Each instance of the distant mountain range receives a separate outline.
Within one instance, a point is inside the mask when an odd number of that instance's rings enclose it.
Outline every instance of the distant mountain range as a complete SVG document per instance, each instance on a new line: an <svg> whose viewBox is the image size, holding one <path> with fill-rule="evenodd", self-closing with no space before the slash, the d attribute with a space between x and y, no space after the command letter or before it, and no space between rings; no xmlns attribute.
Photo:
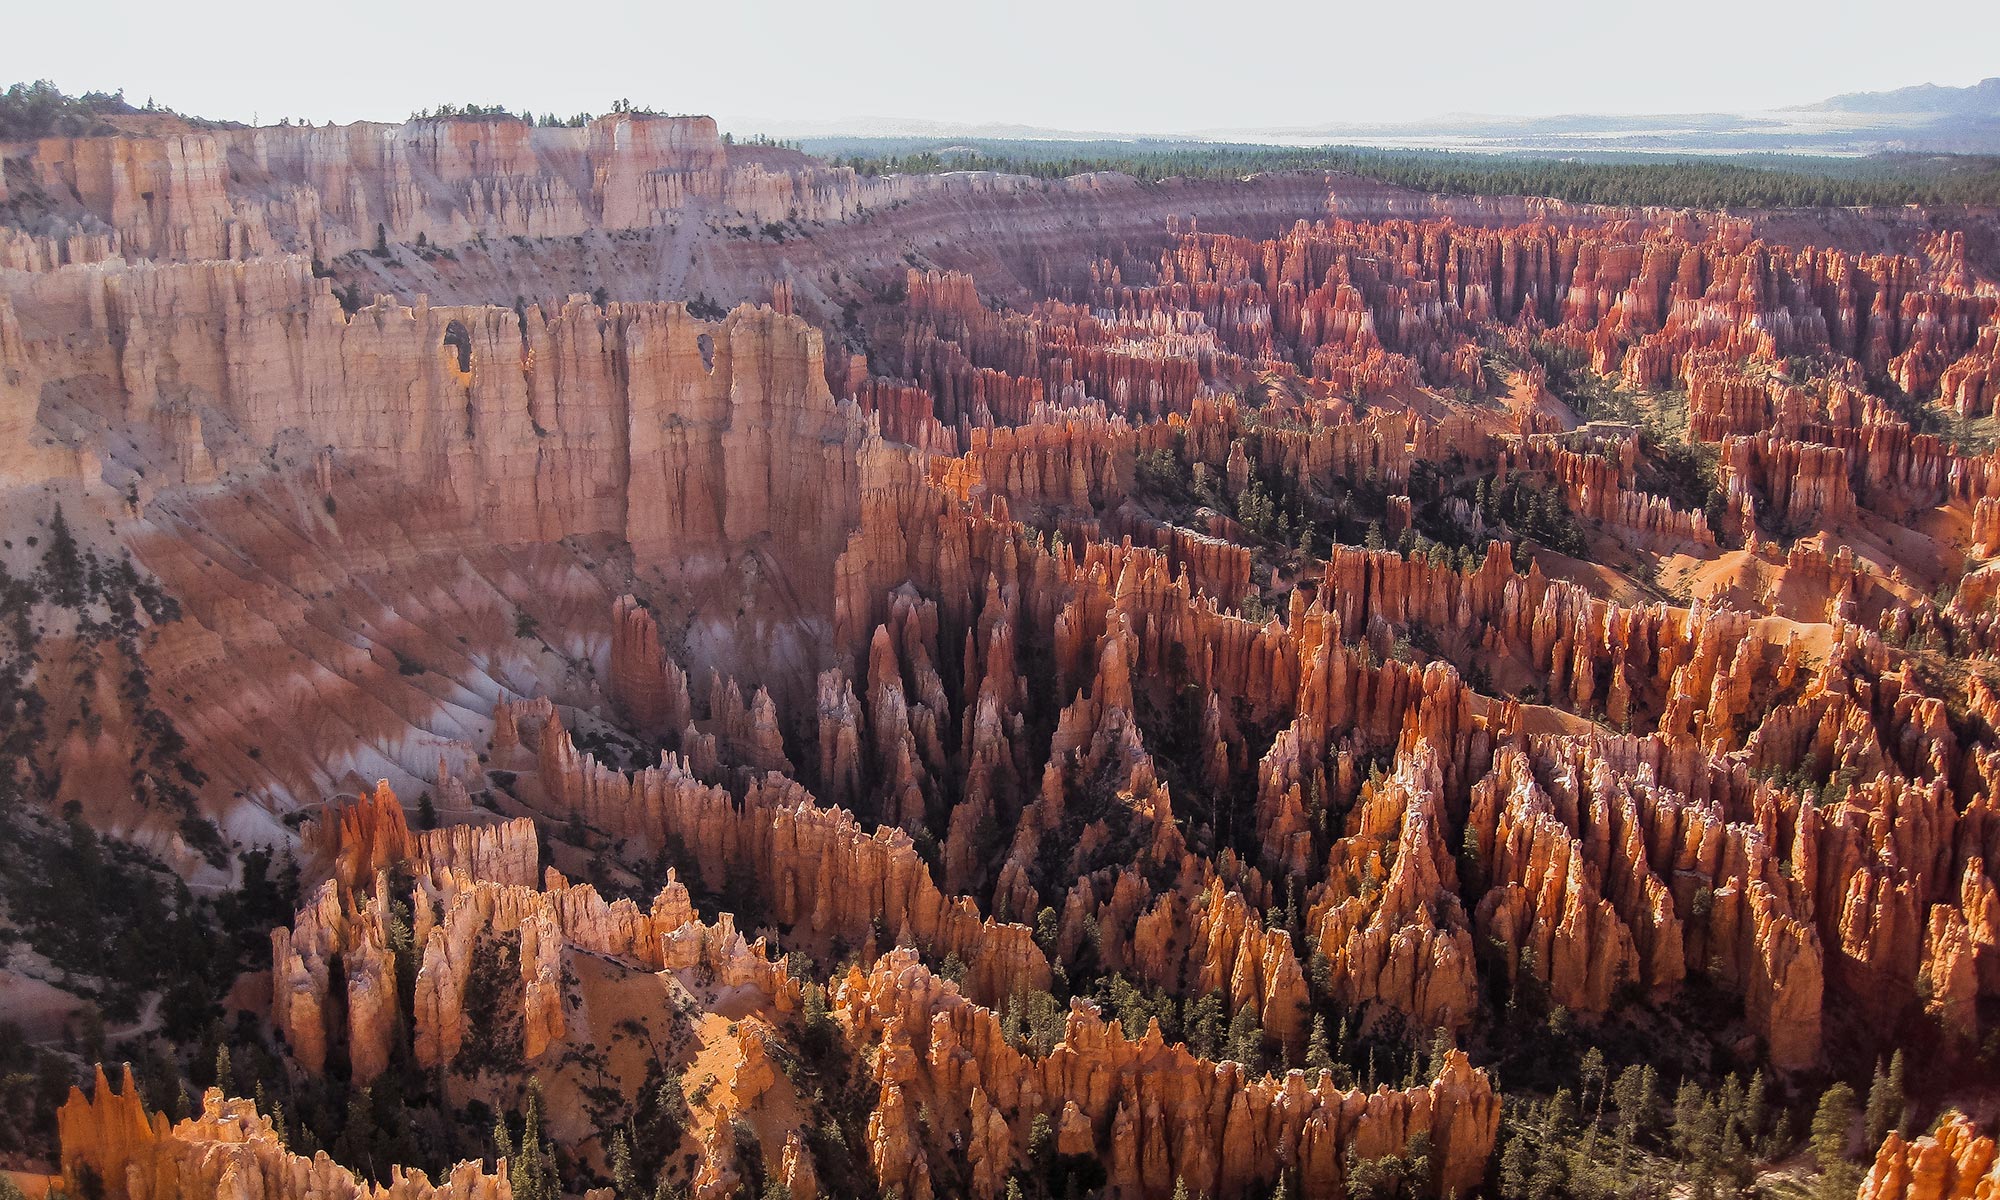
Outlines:
<svg viewBox="0 0 2000 1200"><path fill-rule="evenodd" d="M1854 113L1932 114L1990 120L2000 116L2000 76L1965 87L1943 87L1929 83L1883 92L1843 94L1815 104L1798 106L1802 109Z"/></svg>
<svg viewBox="0 0 2000 1200"><path fill-rule="evenodd" d="M1335 144L1389 148L1425 148L1491 152L1658 153L1795 153L1857 155L1890 152L2000 154L2000 76L1964 88L1925 84L1888 91L1844 94L1813 103L1749 113L1501 115L1455 114L1395 123L1327 123L1290 127L1249 127L1187 131L1186 140L1296 145ZM1058 130L999 123L965 124L881 117L841 120L726 122L732 129L802 139L968 138L1075 141L1134 138L1114 131Z"/></svg>

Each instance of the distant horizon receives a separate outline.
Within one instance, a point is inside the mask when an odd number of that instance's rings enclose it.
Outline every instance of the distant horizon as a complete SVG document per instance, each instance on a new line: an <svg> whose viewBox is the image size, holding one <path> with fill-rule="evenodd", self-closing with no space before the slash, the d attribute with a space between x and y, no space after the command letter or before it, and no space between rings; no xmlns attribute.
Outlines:
<svg viewBox="0 0 2000 1200"><path fill-rule="evenodd" d="M620 5L591 9L587 21L550 20L546 8L500 4L470 23L412 19L408 6L358 0L330 24L321 12L221 0L178 6L103 0L85 38L69 12L41 5L11 16L8 44L0 48L0 85L46 78L68 92L117 91L195 116L246 123L395 121L442 103L500 104L516 112L603 113L619 97L659 110L709 114L735 135L809 127L839 134L916 121L1124 137L1222 137L1233 133L1395 124L1477 116L1521 118L1761 113L1847 94L1920 86L1965 87L2000 73L2000 5L1949 0L1924 17L1949 38L1892 37L1902 22L1873 4L1691 0L1668 22L1655 14L1545 0L1501 10L1469 0L1445 0L1412 26L1410 10L1250 0L1230 7L1224 24L1208 5L1024 0L1005 11L949 11L912 0L862 0L835 13L797 0L752 0L726 8ZM1724 72L1685 69L1704 61L1746 67ZM1743 48L1762 44L1784 52L1747 58ZM1413 41L1428 36L1442 52L1431 55Z"/></svg>
<svg viewBox="0 0 2000 1200"><path fill-rule="evenodd" d="M1297 144L1300 136L1313 131L1390 134L1462 123L1494 123L1592 119L1611 121L1664 117L1743 117L1810 109L1845 92L1804 99L1766 109L1626 113L1589 108L1550 114L1457 111L1404 116L1379 122L1307 122L1281 127L1218 127L1153 131L1036 126L1006 119L949 121L903 115L868 114L840 117L749 116L692 109L672 111L633 101L634 106L648 115L711 119L723 135L818 140L883 140L957 138L988 141L1136 141ZM122 94L124 102L141 110L149 105L185 118L257 127L280 127L287 124L317 127L403 123L445 103L504 107L509 115L569 119L585 113L594 118L611 114L622 96L597 107L567 111L506 105L497 100L441 101L394 116L361 116L343 120L303 114L264 115L255 111L247 119L194 109L169 97L138 95L124 86L77 86L46 76L0 78L0 88L47 81L69 96ZM2000 79L1998 74L1960 84L1942 84L1929 80L1857 94L1875 95L1924 88L1963 90ZM1385 141L1379 148L1422 148ZM1679 153L1667 146L1656 152ZM1259 143L1259 136L1278 140ZM1365 140L1355 148L1370 148Z"/></svg>

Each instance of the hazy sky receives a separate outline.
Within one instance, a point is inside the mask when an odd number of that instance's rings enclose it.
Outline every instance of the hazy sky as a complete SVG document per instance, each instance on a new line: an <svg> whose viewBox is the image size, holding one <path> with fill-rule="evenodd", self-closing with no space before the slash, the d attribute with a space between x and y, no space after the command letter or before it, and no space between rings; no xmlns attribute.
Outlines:
<svg viewBox="0 0 2000 1200"><path fill-rule="evenodd" d="M666 111L711 112L742 133L768 122L886 116L972 122L1001 121L1077 130L1168 132L1417 118L1455 111L1497 113L1731 111L1806 102L1836 93L1933 82L1960 86L2000 72L2000 4L1992 0L1675 0L1642 4L1621 0L1386 0L1289 3L1278 0L1020 0L976 5L950 0L723 0L580 4L551 0L289 2L285 0L94 0L7 0L0 21L0 81L49 77L68 91L124 87L135 104L150 96L185 112L221 118L397 119L439 101L501 103L517 110L602 111L620 96Z"/></svg>

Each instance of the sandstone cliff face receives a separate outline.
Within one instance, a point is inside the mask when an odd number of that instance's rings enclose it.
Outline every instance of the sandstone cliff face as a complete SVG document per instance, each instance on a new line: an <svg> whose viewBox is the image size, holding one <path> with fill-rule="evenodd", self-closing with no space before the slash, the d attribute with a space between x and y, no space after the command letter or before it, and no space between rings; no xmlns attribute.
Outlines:
<svg viewBox="0 0 2000 1200"><path fill-rule="evenodd" d="M312 446L386 467L396 478L421 483L505 542L531 542L602 531L625 537L650 561L681 563L700 551L730 555L763 534L779 539L772 553L828 570L854 503L853 456L862 435L837 410L822 378L820 337L794 320L747 308L714 325L693 319L681 305L596 306L575 297L559 311L409 307L383 300L348 317L302 258L278 258L255 263L81 268L30 281L15 302L33 304L40 318L21 344L0 403L33 408L43 387L89 375L113 380L110 420L145 423L166 404L209 415L201 424L167 422L162 434L191 440L184 453L242 461L303 434ZM815 511L828 519L800 524L785 515Z"/></svg>
<svg viewBox="0 0 2000 1200"><path fill-rule="evenodd" d="M733 160L711 117L601 116L583 128L534 127L505 118L201 131L158 137L96 137L42 140L8 154L8 187L72 198L47 215L64 232L20 240L8 265L25 268L114 256L183 261L306 253L325 258L386 242L452 245L483 237L553 238L663 224L709 208L761 222L845 220L861 211L936 191L1011 190L1023 182L1011 177L866 179L838 167L774 172L752 158Z"/></svg>
<svg viewBox="0 0 2000 1200"><path fill-rule="evenodd" d="M679 305L596 306L576 297L554 313L379 303L348 316L302 258L173 266L101 264L13 279L14 301L36 315L0 345L0 423L40 449L0 464L0 478L19 485L56 475L117 493L144 510L146 563L172 582L203 626L225 640L286 642L284 659L362 605L404 608L368 630L392 673L403 663L455 658L455 672L486 671L485 707L503 690L560 690L561 663L528 661L519 648L457 649L467 616L498 603L566 617L581 574L610 574L588 541L622 539L640 556L631 564L695 596L697 667L765 676L780 696L799 699L823 661L836 561L857 515L865 421L825 388L819 334L794 318L746 308L716 324L695 320ZM443 604L401 593L437 571L486 577ZM400 636L412 613L452 607L473 609L431 639ZM241 545L250 568L219 572L217 557L190 547L217 536ZM327 671L361 685L351 647L308 647ZM396 783L428 777L436 751L413 744ZM366 571L378 577L366 600L328 587ZM421 688L406 672L347 706L376 707L380 690ZM307 793L347 783L335 772L287 784ZM245 513L215 495L215 481L253 496ZM597 657L587 642L564 650L572 661ZM461 744L484 737L461 728L445 736ZM282 740L249 731L250 746Z"/></svg>

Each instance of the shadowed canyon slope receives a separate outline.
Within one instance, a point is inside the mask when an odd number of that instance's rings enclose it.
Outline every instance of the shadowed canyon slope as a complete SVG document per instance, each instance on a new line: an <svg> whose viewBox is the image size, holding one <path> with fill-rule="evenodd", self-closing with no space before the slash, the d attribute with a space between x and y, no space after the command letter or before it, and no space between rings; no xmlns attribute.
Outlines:
<svg viewBox="0 0 2000 1200"><path fill-rule="evenodd" d="M489 119L56 139L0 145L0 482L9 867L7 989L36 1062L132 1061L67 1095L52 1067L41 1144L3 1147L78 1193L124 1197L980 1196L1420 1195L1617 1194L1724 1169L1889 1197L1985 1195L1994 1151L1979 1092L2000 1014L2000 675L1994 668L2000 545L2000 293L1990 212L1606 210L1517 197L1442 199L1328 174L1142 185L1124 176L860 176L784 149L725 145L709 120L618 113L572 129ZM34 880L72 871L161 908L151 939L90 906L114 954L61 933L64 902ZM1828 1084L1874 1073L1868 1109L1844 1125ZM1966 1105L1926 1135L1917 1113Z"/></svg>

